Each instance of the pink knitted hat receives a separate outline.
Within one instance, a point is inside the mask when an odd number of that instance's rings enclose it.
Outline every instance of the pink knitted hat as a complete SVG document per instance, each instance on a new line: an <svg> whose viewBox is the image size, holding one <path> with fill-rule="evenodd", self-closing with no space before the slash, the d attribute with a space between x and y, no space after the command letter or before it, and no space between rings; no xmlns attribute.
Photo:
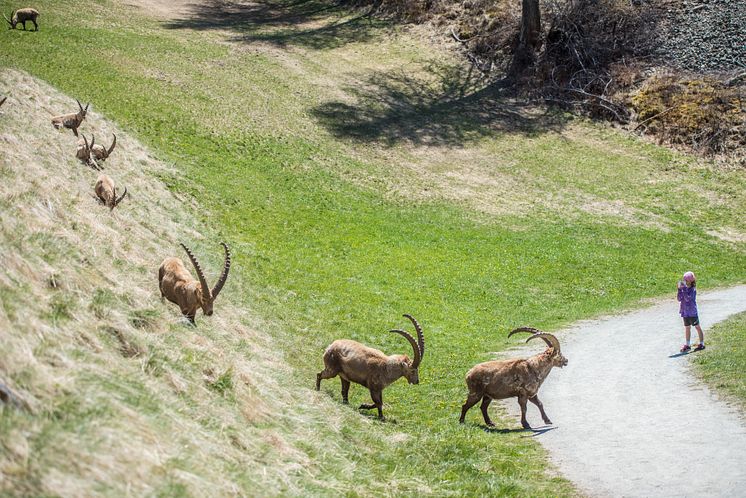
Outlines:
<svg viewBox="0 0 746 498"><path fill-rule="evenodd" d="M693 272L689 271L687 271L683 276L683 280L686 282L693 282L697 279L696 278Z"/></svg>

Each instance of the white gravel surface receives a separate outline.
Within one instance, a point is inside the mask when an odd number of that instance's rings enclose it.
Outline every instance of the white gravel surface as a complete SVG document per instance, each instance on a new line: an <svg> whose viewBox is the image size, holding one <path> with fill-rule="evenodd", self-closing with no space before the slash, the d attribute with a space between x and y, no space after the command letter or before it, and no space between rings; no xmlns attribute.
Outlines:
<svg viewBox="0 0 746 498"><path fill-rule="evenodd" d="M559 470L589 496L638 497L746 497L746 423L736 410L699 382L688 367L689 355L676 356L683 341L683 327L673 289L671 299L645 309L598 320L582 322L558 334L569 365L563 369L553 369L539 393L554 426L543 426L537 408L528 403L528 420L539 431L533 434L545 447ZM698 289L698 307L706 341L708 327L746 309L746 285L732 288L714 291ZM514 399L505 401L510 413L519 416L518 402ZM690 354L709 354L707 350ZM694 344L697 333L692 330Z"/></svg>

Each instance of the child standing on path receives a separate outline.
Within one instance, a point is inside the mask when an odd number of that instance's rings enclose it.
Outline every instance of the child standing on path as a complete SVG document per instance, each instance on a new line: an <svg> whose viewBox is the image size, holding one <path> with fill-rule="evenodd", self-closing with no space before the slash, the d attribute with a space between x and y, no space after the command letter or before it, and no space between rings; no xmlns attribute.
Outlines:
<svg viewBox="0 0 746 498"><path fill-rule="evenodd" d="M680 303L680 314L684 322L686 342L679 351L683 353L691 351L690 341L691 335L691 326L695 326L698 334L699 343L693 350L697 351L705 349L703 332L699 323L698 312L696 301L696 278L692 271L687 271L683 276L683 280L678 282L678 293L677 298Z"/></svg>

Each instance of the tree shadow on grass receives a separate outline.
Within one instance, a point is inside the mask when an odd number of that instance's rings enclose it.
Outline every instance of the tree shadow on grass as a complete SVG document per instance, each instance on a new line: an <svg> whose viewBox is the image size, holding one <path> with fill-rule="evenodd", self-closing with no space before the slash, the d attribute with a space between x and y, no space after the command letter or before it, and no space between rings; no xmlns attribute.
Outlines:
<svg viewBox="0 0 746 498"><path fill-rule="evenodd" d="M420 71L403 70L373 73L366 81L345 88L353 103L342 101L326 102L311 110L312 115L335 137L366 142L381 142L391 146L404 142L418 145L459 146L469 141L497 133L520 133L533 136L550 131L560 131L567 119L559 113L539 110L536 106L521 103L507 96L499 86L487 84L481 79L462 67L445 65L435 62L425 68L429 82L415 75Z"/></svg>
<svg viewBox="0 0 746 498"><path fill-rule="evenodd" d="M270 43L281 47L292 46L301 46L316 49L329 49L339 47L349 43L369 41L389 28L389 24L370 16L365 12L356 12L328 0L272 0L251 2L246 0L209 0L189 5L189 12L182 18L165 23L166 29L226 30L234 34L228 41L250 44L254 42Z"/></svg>

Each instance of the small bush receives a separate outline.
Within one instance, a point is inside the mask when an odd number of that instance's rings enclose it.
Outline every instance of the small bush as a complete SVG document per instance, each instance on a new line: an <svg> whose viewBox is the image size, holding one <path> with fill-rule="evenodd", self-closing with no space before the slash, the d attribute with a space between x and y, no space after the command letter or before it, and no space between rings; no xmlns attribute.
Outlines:
<svg viewBox="0 0 746 498"><path fill-rule="evenodd" d="M744 99L741 89L727 86L723 83L711 78L684 78L671 75L653 77L631 98L631 104L638 116L639 127L647 133L654 134L672 143L683 144L708 153L719 153L746 145Z"/></svg>

